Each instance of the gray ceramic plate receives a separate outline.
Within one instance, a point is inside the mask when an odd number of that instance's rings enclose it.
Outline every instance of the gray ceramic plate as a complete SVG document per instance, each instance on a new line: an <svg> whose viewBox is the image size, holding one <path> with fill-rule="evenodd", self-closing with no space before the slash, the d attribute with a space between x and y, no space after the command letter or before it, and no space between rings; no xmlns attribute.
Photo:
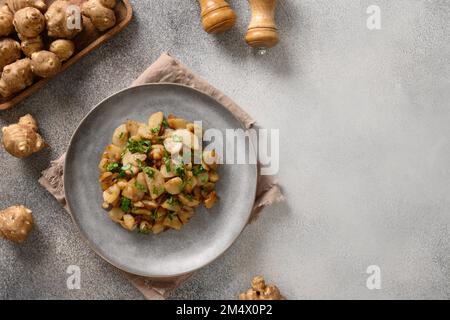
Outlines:
<svg viewBox="0 0 450 320"><path fill-rule="evenodd" d="M190 120L203 120L203 128L216 128L224 131L227 128L242 128L241 123L228 111L213 99L195 90L184 86L169 84L154 84L129 88L108 98L95 107L83 120L72 137L66 157L64 182L67 201L74 220L92 248L102 257L118 268L134 274L152 277L167 277L185 274L198 269L208 264L225 252L237 238L246 225L253 203L256 190L257 174L256 165L224 165L219 169L221 179L216 188L221 200L212 210L198 208L190 222L179 231L170 230L160 235L144 235L129 232L110 220L106 212L101 208L102 192L98 183L98 164L104 147L110 143L112 134L115 128L129 119L146 122L150 114L156 111L163 111L166 115L172 113Z"/></svg>

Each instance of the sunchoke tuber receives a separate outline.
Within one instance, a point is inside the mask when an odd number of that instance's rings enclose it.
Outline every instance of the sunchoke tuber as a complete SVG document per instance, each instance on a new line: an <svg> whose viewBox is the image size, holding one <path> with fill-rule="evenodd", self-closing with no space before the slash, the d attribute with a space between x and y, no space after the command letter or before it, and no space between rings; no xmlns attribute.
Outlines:
<svg viewBox="0 0 450 320"><path fill-rule="evenodd" d="M47 6L44 0L7 0L7 3L10 10L15 13L16 12L21 9L28 7L32 7L37 9L43 12L47 9Z"/></svg>
<svg viewBox="0 0 450 320"><path fill-rule="evenodd" d="M51 4L45 14L45 18L47 23L48 36L55 38L59 38L70 39L74 38L82 29L82 24L81 21L78 30L76 23L77 19L81 19L81 15L77 16L76 10L70 10L69 6L73 5L70 1L64 0L57 0ZM74 22L70 24L69 22Z"/></svg>
<svg viewBox="0 0 450 320"><path fill-rule="evenodd" d="M0 40L0 72L7 65L8 65L20 59L21 54L20 49L20 44L16 41L12 39L8 38L4 38Z"/></svg>
<svg viewBox="0 0 450 320"><path fill-rule="evenodd" d="M31 70L31 60L28 58L17 60L17 61L4 67L0 81L0 93L3 97L7 97L26 88L26 87L31 85L33 82L33 74Z"/></svg>
<svg viewBox="0 0 450 320"><path fill-rule="evenodd" d="M13 32L14 28L13 23L14 15L6 5L4 5L0 7L0 37L2 37L7 36Z"/></svg>
<svg viewBox="0 0 450 320"><path fill-rule="evenodd" d="M30 38L36 37L44 30L45 26L45 20L44 16L38 9L30 7L25 8L21 9L15 13L13 22L15 28L17 32L21 37L25 37Z"/></svg>
<svg viewBox="0 0 450 320"><path fill-rule="evenodd" d="M43 50L44 46L44 43L42 38L39 34L39 36L32 38L20 37L22 42L21 42L20 46L22 50L22 51L27 57L31 57L32 54L39 51Z"/></svg>
<svg viewBox="0 0 450 320"><path fill-rule="evenodd" d="M30 155L43 149L46 145L43 138L37 133L37 123L33 117L29 114L20 118L18 123L2 128L3 136L3 143L5 150L15 157L20 158L24 158L30 156Z"/></svg>
<svg viewBox="0 0 450 320"><path fill-rule="evenodd" d="M113 27L116 23L116 18L114 10L113 10L116 4L116 0L90 0L82 4L82 14L88 17L91 21L94 27L100 31L104 31Z"/></svg>
<svg viewBox="0 0 450 320"><path fill-rule="evenodd" d="M274 285L266 285L264 278L262 276L258 276L252 279L252 287L244 293L239 294L239 300L284 300L284 298L281 294L278 288Z"/></svg>
<svg viewBox="0 0 450 320"><path fill-rule="evenodd" d="M33 225L33 219L31 210L22 205L17 205L8 208L4 210L0 211L0 237L2 237L13 242L20 243L24 242L32 229Z"/></svg>
<svg viewBox="0 0 450 320"><path fill-rule="evenodd" d="M73 41L64 39L60 39L52 42L50 46L49 51L53 52L61 61L65 61L69 59L74 53L75 49L75 45Z"/></svg>
<svg viewBox="0 0 450 320"><path fill-rule="evenodd" d="M33 53L31 57L31 69L34 74L41 77L47 78L53 76L58 73L61 68L61 61L55 53L49 51L43 50L38 52Z"/></svg>

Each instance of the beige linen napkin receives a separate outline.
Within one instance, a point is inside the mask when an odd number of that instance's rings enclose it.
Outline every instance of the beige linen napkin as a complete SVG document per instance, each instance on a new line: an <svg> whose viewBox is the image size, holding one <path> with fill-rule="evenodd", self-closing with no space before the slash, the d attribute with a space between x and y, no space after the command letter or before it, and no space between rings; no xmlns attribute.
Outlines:
<svg viewBox="0 0 450 320"><path fill-rule="evenodd" d="M178 61L167 54L163 54L146 70L133 82L132 86L148 83L174 83L186 85L196 89L214 98L238 118L246 128L252 127L255 122L250 116L229 98L200 77L195 74ZM134 286L144 295L146 299L153 300L165 299L170 293L190 277L191 274L173 278L161 279L154 279L130 274L122 271ZM254 221L263 208L273 203L283 201L284 197L278 184L273 176L263 176L259 175L258 180L257 193L252 213L249 222ZM65 155L64 153L58 160L53 161L48 169L42 172L42 176L38 182L43 186L68 210L65 199L63 180L63 170Z"/></svg>

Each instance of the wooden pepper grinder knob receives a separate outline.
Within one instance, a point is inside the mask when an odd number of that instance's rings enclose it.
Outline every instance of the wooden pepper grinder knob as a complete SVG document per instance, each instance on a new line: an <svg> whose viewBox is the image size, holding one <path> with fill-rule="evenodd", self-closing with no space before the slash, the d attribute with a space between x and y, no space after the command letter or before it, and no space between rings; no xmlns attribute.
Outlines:
<svg viewBox="0 0 450 320"><path fill-rule="evenodd" d="M205 31L209 33L221 33L226 31L233 27L236 21L236 16L235 12L231 9L230 5L224 0L199 0L201 8L201 14L202 24Z"/></svg>
<svg viewBox="0 0 450 320"><path fill-rule="evenodd" d="M275 0L248 0L252 12L252 16L246 37L246 41L248 45L259 50L261 54L265 54L265 49L273 47L279 42L279 37L275 20L275 12L277 1Z"/></svg>

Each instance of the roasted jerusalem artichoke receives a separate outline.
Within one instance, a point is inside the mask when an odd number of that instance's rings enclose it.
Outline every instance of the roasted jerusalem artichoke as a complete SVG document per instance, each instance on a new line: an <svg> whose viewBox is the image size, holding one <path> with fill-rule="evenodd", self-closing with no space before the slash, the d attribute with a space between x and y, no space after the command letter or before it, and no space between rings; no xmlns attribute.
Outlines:
<svg viewBox="0 0 450 320"><path fill-rule="evenodd" d="M32 54L39 51L43 50L44 46L43 40L41 36L39 34L39 36L32 38L21 37L21 42L20 46L22 50L22 51L27 57L31 57Z"/></svg>
<svg viewBox="0 0 450 320"><path fill-rule="evenodd" d="M90 0L82 4L82 14L88 17L91 21L94 26L100 31L104 31L113 27L116 23L116 18L114 10L113 10L116 4L116 0Z"/></svg>
<svg viewBox="0 0 450 320"><path fill-rule="evenodd" d="M37 124L34 118L29 114L20 118L18 123L2 128L3 137L2 141L6 151L10 153L13 156L19 158L24 158L43 149L46 145L43 138L37 133Z"/></svg>
<svg viewBox="0 0 450 320"><path fill-rule="evenodd" d="M244 293L239 294L239 300L284 300L284 298L281 294L278 288L274 285L266 285L264 278L262 276L258 276L253 279L251 283L252 287Z"/></svg>
<svg viewBox="0 0 450 320"><path fill-rule="evenodd" d="M0 212L0 237L2 237L13 242L20 243L24 242L32 229L33 225L33 219L31 210L21 205L16 205L18 206L13 206L1 211Z"/></svg>
<svg viewBox="0 0 450 320"><path fill-rule="evenodd" d="M2 37L7 36L13 32L14 28L13 24L13 20L14 16L10 9L5 5L4 5L0 7L0 37Z"/></svg>

